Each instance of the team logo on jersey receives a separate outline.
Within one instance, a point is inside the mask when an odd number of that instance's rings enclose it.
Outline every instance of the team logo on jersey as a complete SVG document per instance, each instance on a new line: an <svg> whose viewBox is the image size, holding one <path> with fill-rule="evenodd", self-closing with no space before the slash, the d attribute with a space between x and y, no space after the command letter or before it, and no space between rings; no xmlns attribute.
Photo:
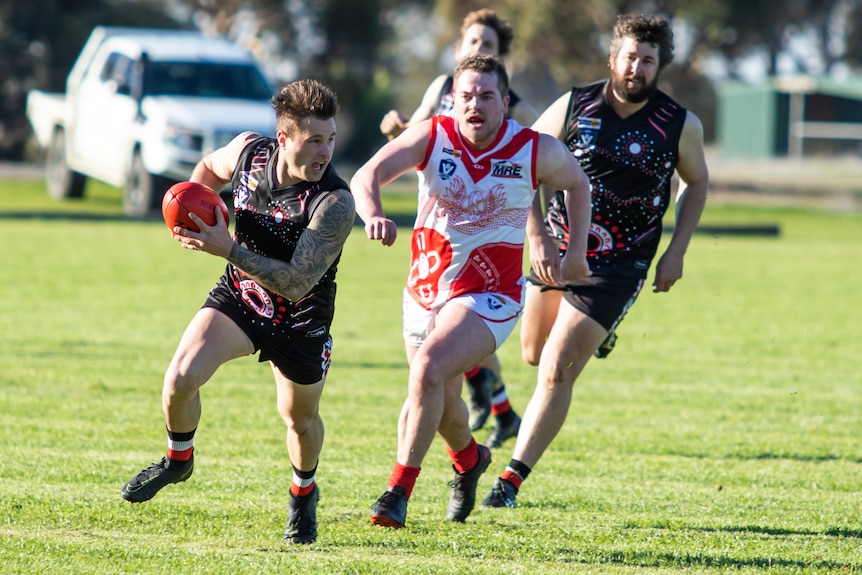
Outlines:
<svg viewBox="0 0 862 575"><path fill-rule="evenodd" d="M257 188L260 182L248 172L244 172L241 176L239 185L236 190L234 202L234 206L238 208L244 208L249 202L253 193Z"/></svg>
<svg viewBox="0 0 862 575"><path fill-rule="evenodd" d="M522 176L522 168L520 164L515 163L510 160L494 162L492 165L491 175L495 177L508 178L516 178L520 179Z"/></svg>
<svg viewBox="0 0 862 575"><path fill-rule="evenodd" d="M585 148L593 146L596 139L596 134L601 128L601 124L602 122L600 118L582 117L578 117L576 126L578 131L578 147Z"/></svg>
<svg viewBox="0 0 862 575"><path fill-rule="evenodd" d="M448 148L444 147L442 150L443 153L451 155L456 158L460 158L461 154L460 150L455 150Z"/></svg>
<svg viewBox="0 0 862 575"><path fill-rule="evenodd" d="M438 167L438 173L440 178L445 181L451 178L455 173L456 169L456 165L454 161L447 158L441 160Z"/></svg>
<svg viewBox="0 0 862 575"><path fill-rule="evenodd" d="M262 317L268 319L272 319L275 315L275 306L272 300L264 289L255 282L251 280L241 280L238 286L241 292L241 297L246 306Z"/></svg>

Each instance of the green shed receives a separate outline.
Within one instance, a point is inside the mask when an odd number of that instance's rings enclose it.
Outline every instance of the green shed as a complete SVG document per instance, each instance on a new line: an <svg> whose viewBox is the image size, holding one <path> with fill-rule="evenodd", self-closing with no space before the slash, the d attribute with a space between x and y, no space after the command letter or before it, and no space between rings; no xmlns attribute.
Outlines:
<svg viewBox="0 0 862 575"><path fill-rule="evenodd" d="M718 98L716 131L719 150L723 156L759 158L847 154L858 154L862 146L862 80L843 81L805 76L774 77L761 83L726 82L717 86Z"/></svg>

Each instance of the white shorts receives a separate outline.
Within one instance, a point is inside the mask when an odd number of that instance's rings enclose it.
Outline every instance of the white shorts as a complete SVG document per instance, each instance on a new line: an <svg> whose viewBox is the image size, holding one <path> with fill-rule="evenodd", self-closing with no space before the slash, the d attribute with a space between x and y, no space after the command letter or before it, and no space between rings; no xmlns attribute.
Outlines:
<svg viewBox="0 0 862 575"><path fill-rule="evenodd" d="M461 305L473 311L482 319L493 335L496 344L494 349L498 349L513 331L523 310L523 305L508 297L492 293L466 294L447 301L445 305L452 304ZM402 316L403 322L403 336L406 344L417 347L423 342L434 327L434 320L440 308L428 310L418 304L405 287L403 294Z"/></svg>

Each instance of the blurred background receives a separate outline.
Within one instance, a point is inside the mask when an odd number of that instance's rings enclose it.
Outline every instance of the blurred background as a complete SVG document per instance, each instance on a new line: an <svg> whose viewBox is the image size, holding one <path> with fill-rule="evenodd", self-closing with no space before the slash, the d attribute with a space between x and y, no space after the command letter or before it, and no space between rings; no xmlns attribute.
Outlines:
<svg viewBox="0 0 862 575"><path fill-rule="evenodd" d="M676 43L676 61L663 73L661 87L702 119L707 145L718 147L724 156L858 156L862 134L837 128L862 126L862 7L859 0L678 0L636 1L614 0L509 0L487 1L451 0L1 0L0 5L0 162L38 162L41 154L24 113L27 90L34 89L63 92L69 70L93 27L97 24L202 30L206 35L223 36L256 54L274 87L301 77L317 78L337 90L341 101L338 160L361 163L386 141L377 128L382 115L392 107L409 116L431 79L454 68L454 45L464 14L481 7L493 8L514 26L515 38L508 62L514 89L541 110L571 86L606 77L609 34L618 13L660 13L672 20ZM823 130L801 146L801 121Z"/></svg>

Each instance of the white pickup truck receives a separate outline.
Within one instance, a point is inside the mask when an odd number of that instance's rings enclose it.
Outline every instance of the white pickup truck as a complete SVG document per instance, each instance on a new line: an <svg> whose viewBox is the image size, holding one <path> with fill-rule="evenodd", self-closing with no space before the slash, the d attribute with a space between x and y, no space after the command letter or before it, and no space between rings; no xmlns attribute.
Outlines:
<svg viewBox="0 0 862 575"><path fill-rule="evenodd" d="M95 27L68 75L65 94L32 90L27 94L26 114L39 143L46 151L46 179L49 194L56 199L82 197L87 177L123 188L123 208L126 215L140 217L158 209L164 192L173 182L186 180L202 155L223 145L240 132L250 130L266 135L275 135L275 115L270 102L274 92L252 55L226 40L206 37L196 32L99 26Z"/></svg>

